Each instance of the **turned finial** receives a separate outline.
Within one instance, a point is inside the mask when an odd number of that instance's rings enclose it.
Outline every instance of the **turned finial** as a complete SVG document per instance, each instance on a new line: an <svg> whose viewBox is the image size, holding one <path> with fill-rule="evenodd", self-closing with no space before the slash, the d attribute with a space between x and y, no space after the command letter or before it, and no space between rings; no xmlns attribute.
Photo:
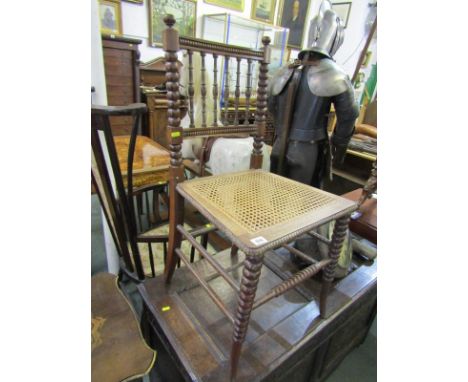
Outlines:
<svg viewBox="0 0 468 382"><path fill-rule="evenodd" d="M168 27L172 27L175 23L176 22L174 16L172 14L168 14L163 18L164 22Z"/></svg>
<svg viewBox="0 0 468 382"><path fill-rule="evenodd" d="M263 45L269 45L271 41L270 37L268 36L263 36L262 41Z"/></svg>

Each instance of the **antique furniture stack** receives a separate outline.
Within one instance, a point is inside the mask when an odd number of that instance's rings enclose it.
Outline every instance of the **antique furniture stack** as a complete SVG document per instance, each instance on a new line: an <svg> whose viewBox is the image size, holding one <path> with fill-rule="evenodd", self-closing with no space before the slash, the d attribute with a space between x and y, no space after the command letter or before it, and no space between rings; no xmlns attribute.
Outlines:
<svg viewBox="0 0 468 382"><path fill-rule="evenodd" d="M138 46L141 42L141 40L106 35L102 35L102 42L107 95L108 104L115 106L122 106L134 103L140 102L140 92L139 53ZM132 127L132 122L130 117L126 116L114 116L111 120L113 135L129 135Z"/></svg>

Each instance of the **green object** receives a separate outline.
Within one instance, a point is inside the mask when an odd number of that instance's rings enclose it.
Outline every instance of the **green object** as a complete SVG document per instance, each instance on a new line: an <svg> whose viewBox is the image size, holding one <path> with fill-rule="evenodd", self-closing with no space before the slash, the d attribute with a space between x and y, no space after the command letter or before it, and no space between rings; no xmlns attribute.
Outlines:
<svg viewBox="0 0 468 382"><path fill-rule="evenodd" d="M212 4L217 6L234 10L242 12L244 11L244 0L205 0L206 3Z"/></svg>
<svg viewBox="0 0 468 382"><path fill-rule="evenodd" d="M363 93L360 101L360 105L365 105L369 103L371 101L377 85L377 64L373 64L372 67L371 73L365 85L365 89Z"/></svg>

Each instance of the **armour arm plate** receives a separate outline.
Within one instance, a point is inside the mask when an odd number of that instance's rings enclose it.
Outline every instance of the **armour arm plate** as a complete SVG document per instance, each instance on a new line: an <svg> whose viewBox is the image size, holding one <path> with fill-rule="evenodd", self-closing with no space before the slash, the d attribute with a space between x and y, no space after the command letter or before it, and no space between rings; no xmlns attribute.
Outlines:
<svg viewBox="0 0 468 382"><path fill-rule="evenodd" d="M337 122L332 138L332 144L338 146L346 146L351 138L354 132L356 118L359 116L359 107L355 101L353 88L349 88L348 90L333 97L332 101L334 105L336 114Z"/></svg>

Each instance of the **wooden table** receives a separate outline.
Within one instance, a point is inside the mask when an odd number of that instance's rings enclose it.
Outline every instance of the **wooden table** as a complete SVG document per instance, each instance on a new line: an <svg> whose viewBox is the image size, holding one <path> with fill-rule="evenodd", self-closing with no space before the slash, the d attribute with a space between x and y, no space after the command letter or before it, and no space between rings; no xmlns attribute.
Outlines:
<svg viewBox="0 0 468 382"><path fill-rule="evenodd" d="M370 241L375 244L377 244L377 199L372 198L366 200L359 209L362 214L358 219L354 220L350 220L349 226L351 231ZM362 193L362 188L360 188L342 195L343 197L356 202L358 201Z"/></svg>
<svg viewBox="0 0 468 382"><path fill-rule="evenodd" d="M137 136L135 150L133 165L133 184L134 188L139 188L152 185L168 183L169 175L170 156L168 150L156 142L149 138L144 136ZM120 168L126 185L127 167L127 159L130 139L130 135L114 136Z"/></svg>
<svg viewBox="0 0 468 382"><path fill-rule="evenodd" d="M117 276L107 273L99 273L91 278L91 303L92 307L91 314L91 337L92 341L91 362L92 381L99 382L117 382L137 378L148 373L151 369L156 358L156 353L146 345L141 334L137 317L128 301L119 288L117 282Z"/></svg>
<svg viewBox="0 0 468 382"><path fill-rule="evenodd" d="M320 291L320 278L313 278L266 304L252 313L251 321L241 357L237 381L299 381L316 382L323 381L332 372L347 353L364 340L375 316L377 295L376 263L362 263L355 260L355 270L345 278L337 282L328 299L331 315L327 320L320 319L317 301ZM229 360L232 332L232 326L189 272L183 267L176 271L171 284L167 286L161 276L145 282L148 295L140 285L139 290L152 314L143 314L148 321L153 314L158 319L150 323L157 335L149 338L158 351L158 360L152 374L160 380L181 381L229 381ZM257 295L261 296L270 288L297 271L285 250L266 254ZM211 286L233 310L237 304L232 288L221 278L212 278L214 273L204 261L193 264L200 269ZM241 279L242 267L235 267L245 256L241 253L232 258L227 250L215 256L224 268L234 267L230 273L234 279Z"/></svg>

